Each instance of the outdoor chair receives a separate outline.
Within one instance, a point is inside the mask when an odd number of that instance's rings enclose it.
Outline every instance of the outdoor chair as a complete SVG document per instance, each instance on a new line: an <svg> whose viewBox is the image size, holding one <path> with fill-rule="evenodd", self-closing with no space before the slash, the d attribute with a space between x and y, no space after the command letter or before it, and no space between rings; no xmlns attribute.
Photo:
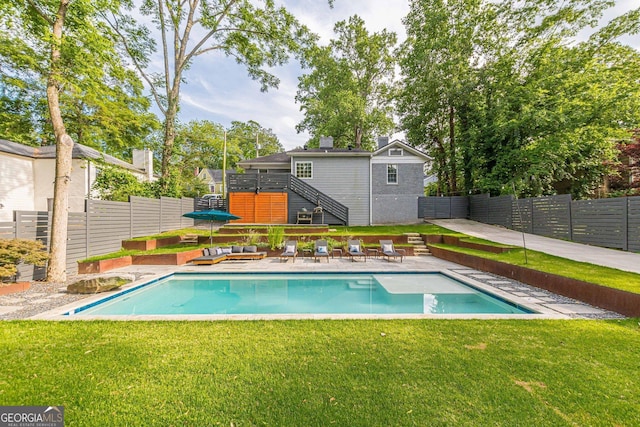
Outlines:
<svg viewBox="0 0 640 427"><path fill-rule="evenodd" d="M329 253L327 241L319 239L315 241L314 248L314 262L319 260L319 259L323 257L326 258L327 262L329 262Z"/></svg>
<svg viewBox="0 0 640 427"><path fill-rule="evenodd" d="M359 257L363 258L366 263L366 253L362 251L362 246L360 240L349 240L348 243L347 251L347 255L351 257L352 263L358 257Z"/></svg>
<svg viewBox="0 0 640 427"><path fill-rule="evenodd" d="M395 259L400 258L401 263L403 261L403 257L406 255L406 251L403 249L394 249L394 245L392 240L380 240L380 253L387 258L387 261L390 261L390 257Z"/></svg>
<svg viewBox="0 0 640 427"><path fill-rule="evenodd" d="M289 259L289 258L293 259L294 263L298 253L297 245L297 241L295 240L285 241L284 251L281 253L280 257L280 261L285 261Z"/></svg>

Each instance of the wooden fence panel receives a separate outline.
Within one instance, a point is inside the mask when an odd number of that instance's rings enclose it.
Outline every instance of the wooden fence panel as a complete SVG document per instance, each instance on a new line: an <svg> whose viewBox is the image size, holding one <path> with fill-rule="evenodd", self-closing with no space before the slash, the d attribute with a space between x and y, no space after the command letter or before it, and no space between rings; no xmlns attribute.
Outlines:
<svg viewBox="0 0 640 427"><path fill-rule="evenodd" d="M12 239L16 237L16 227L15 222L0 222L0 239Z"/></svg>
<svg viewBox="0 0 640 427"><path fill-rule="evenodd" d="M132 237L137 237L141 236L157 234L161 232L160 209L160 200L131 196L130 199L131 207L132 229Z"/></svg>
<svg viewBox="0 0 640 427"><path fill-rule="evenodd" d="M560 195L555 196L533 198L532 205L533 233L538 235L571 240L571 195Z"/></svg>
<svg viewBox="0 0 640 427"><path fill-rule="evenodd" d="M161 210L160 215L161 222L160 227L161 231L173 230L181 228L182 200L180 199L165 197L160 197L160 206Z"/></svg>
<svg viewBox="0 0 640 427"><path fill-rule="evenodd" d="M67 244L66 267L67 272L71 274L77 274L77 261L87 258L89 255L87 241L87 214L73 212L69 213L68 224L68 239Z"/></svg>
<svg viewBox="0 0 640 427"><path fill-rule="evenodd" d="M573 241L580 243L590 244L599 246L626 250L628 246L627 241L627 200L624 198L617 198L613 199L581 200L572 202L572 207L571 211L572 215L572 225Z"/></svg>
<svg viewBox="0 0 640 427"><path fill-rule="evenodd" d="M193 219L182 216L183 214L191 212L196 210L195 205L195 200L191 198L181 198L181 209L180 224L180 228L185 228L194 226L194 221Z"/></svg>
<svg viewBox="0 0 640 427"><path fill-rule="evenodd" d="M231 222L235 223L283 224L288 222L288 193L261 192L260 194L235 192L229 194L229 212L242 218Z"/></svg>
<svg viewBox="0 0 640 427"><path fill-rule="evenodd" d="M41 211L15 211L16 225L16 237L19 238L41 241L48 250L49 247L49 225L51 216L51 212ZM45 278L47 270L43 267L34 267L33 265L21 264L18 267L18 280L40 280Z"/></svg>
<svg viewBox="0 0 640 427"><path fill-rule="evenodd" d="M488 223L490 224L499 225L508 228L512 228L513 224L512 216L513 212L513 196L509 195L505 196L488 198Z"/></svg>
<svg viewBox="0 0 640 427"><path fill-rule="evenodd" d="M631 197L627 199L628 201L628 222L627 226L628 242L628 251L640 252L640 197Z"/></svg>
<svg viewBox="0 0 640 427"><path fill-rule="evenodd" d="M488 222L489 212L489 194L482 194L480 195L476 195L470 196L470 219L476 221L486 223Z"/></svg>
<svg viewBox="0 0 640 427"><path fill-rule="evenodd" d="M255 213L254 217L256 222L262 224L286 224L288 221L288 197L287 193L261 193L255 195Z"/></svg>
<svg viewBox="0 0 640 427"><path fill-rule="evenodd" d="M233 221L235 223L255 223L255 193L247 192L235 192L228 194L229 212L240 217L242 219Z"/></svg>
<svg viewBox="0 0 640 427"><path fill-rule="evenodd" d="M88 256L95 256L117 251L121 249L121 241L131 237L130 214L130 205L126 202L118 202L94 200L90 200L87 204L87 238L88 246L87 250Z"/></svg>
<svg viewBox="0 0 640 427"><path fill-rule="evenodd" d="M516 200L512 203L512 228L515 230L527 233L533 233L533 222L532 218L533 212L533 199L529 198Z"/></svg>

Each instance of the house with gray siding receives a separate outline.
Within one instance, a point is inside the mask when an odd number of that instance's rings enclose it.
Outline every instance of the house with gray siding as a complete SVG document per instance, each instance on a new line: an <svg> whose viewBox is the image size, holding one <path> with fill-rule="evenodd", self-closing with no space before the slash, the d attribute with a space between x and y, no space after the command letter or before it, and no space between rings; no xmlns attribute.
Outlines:
<svg viewBox="0 0 640 427"><path fill-rule="evenodd" d="M419 221L418 208L418 198L424 195L423 184L424 164L431 159L425 154L398 140L389 142L388 138L380 138L378 148L375 152L351 148L334 148L330 138L322 138L320 148L305 148L292 150L267 159L261 158L246 160L239 163L246 173L266 173L264 165L268 163L272 172L288 172L321 194L348 208L348 220L346 225L360 225L414 223ZM289 219L295 218L295 211L304 207L304 203L309 203L290 190L289 201ZM330 222L335 219L325 205L326 216L325 221L328 225L341 222Z"/></svg>

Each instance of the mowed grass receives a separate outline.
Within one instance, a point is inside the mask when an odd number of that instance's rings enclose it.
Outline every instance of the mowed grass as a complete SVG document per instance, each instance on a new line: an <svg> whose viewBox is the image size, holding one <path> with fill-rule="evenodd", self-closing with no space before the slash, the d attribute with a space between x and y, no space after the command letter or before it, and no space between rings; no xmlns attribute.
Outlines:
<svg viewBox="0 0 640 427"><path fill-rule="evenodd" d="M64 405L66 426L203 426L207 425L238 426L399 426L418 425L441 426L640 426L640 330L637 319L610 321L409 320L193 322L111 322L101 321L49 322L19 321L3 322L0 332L0 400L3 405Z"/></svg>

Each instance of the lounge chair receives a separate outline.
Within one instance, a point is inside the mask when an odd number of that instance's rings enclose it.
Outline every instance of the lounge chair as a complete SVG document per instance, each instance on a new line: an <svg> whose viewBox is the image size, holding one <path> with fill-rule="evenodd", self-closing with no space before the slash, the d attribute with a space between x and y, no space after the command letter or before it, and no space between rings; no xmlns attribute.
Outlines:
<svg viewBox="0 0 640 427"><path fill-rule="evenodd" d="M284 250L281 254L280 257L280 261L286 260L290 258L292 258L294 263L298 253L297 246L297 241L295 240L286 241L284 248Z"/></svg>
<svg viewBox="0 0 640 427"><path fill-rule="evenodd" d="M323 257L327 259L327 262L329 262L329 253L327 241L319 239L315 241L314 248L314 261L317 261L318 259Z"/></svg>
<svg viewBox="0 0 640 427"><path fill-rule="evenodd" d="M387 262L392 258L396 259L399 257L401 262L403 261L403 257L406 256L406 251L403 249L394 249L394 245L392 240L380 240L380 253L387 258Z"/></svg>
<svg viewBox="0 0 640 427"><path fill-rule="evenodd" d="M360 240L349 240L348 243L347 251L347 255L351 257L352 262L355 261L356 257L360 257L364 259L365 263L366 261L366 255L362 250L362 248Z"/></svg>

